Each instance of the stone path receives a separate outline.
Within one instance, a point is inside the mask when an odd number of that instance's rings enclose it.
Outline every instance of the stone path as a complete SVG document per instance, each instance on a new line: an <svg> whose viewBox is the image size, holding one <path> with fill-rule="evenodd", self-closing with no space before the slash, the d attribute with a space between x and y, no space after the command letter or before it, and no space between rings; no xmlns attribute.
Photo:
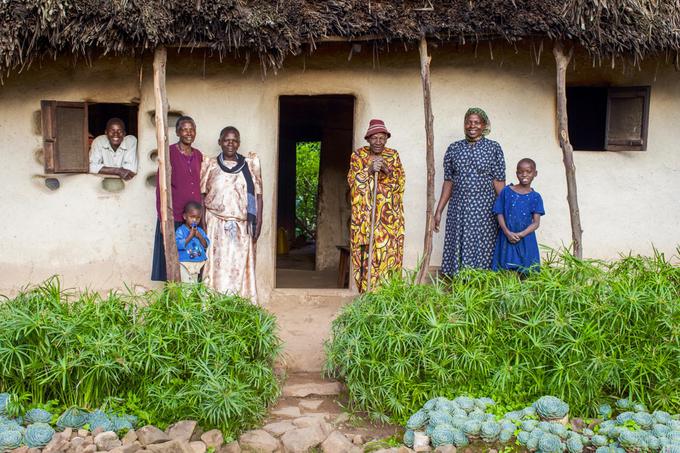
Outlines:
<svg viewBox="0 0 680 453"><path fill-rule="evenodd" d="M244 433L239 439L239 446L242 452L284 453L322 452L327 453L358 453L364 451L364 445L373 440L392 436L399 427L372 424L344 411L338 402L343 400L342 387L338 382L321 379L318 373L300 373L289 376L281 398L271 410L262 428ZM395 452L407 452L412 450L405 448L401 450L394 448Z"/></svg>
<svg viewBox="0 0 680 453"><path fill-rule="evenodd" d="M368 451L375 453L414 453L407 447L383 448L371 442L389 437L401 431L399 427L388 425L378 425L342 410L342 404L347 399L339 382L321 379L320 373L302 373L289 376L280 399L260 428L243 433L238 440L226 443L220 431L215 429L203 433L196 421L187 420L179 421L163 431L151 425L127 432L121 439L113 432L104 432L100 427L93 432L68 428L54 435L52 441L42 449L21 447L10 453L94 453L104 451L112 453L273 453L357 453ZM444 450L440 448L434 452L455 453L455 448Z"/></svg>

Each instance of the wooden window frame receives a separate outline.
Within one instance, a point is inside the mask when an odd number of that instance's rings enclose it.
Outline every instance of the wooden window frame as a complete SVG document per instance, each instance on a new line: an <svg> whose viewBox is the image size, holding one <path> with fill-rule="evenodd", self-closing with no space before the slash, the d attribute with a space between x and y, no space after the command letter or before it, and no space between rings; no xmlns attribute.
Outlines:
<svg viewBox="0 0 680 453"><path fill-rule="evenodd" d="M45 173L49 174L64 173L89 173L88 112L88 106L87 102L72 102L48 100L41 101L43 143L45 167ZM57 129L57 108L77 108L83 110L83 136L82 165L75 167L61 167L59 164L59 140L56 133Z"/></svg>
<svg viewBox="0 0 680 453"><path fill-rule="evenodd" d="M647 146L649 111L651 92L651 86L636 86L634 87L609 87L607 91L607 98L605 130L605 138L604 149L607 151L647 151ZM636 98L643 97L643 109L640 136L640 140L609 140L611 105L612 98Z"/></svg>

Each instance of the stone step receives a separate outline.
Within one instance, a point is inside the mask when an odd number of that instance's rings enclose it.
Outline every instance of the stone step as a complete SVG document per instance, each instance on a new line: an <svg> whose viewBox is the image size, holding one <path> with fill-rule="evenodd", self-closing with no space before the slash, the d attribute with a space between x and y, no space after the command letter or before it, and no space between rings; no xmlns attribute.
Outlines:
<svg viewBox="0 0 680 453"><path fill-rule="evenodd" d="M272 292L271 297L265 308L277 317L278 333L283 342L283 365L288 372L321 372L325 359L323 347L323 342L330 337L331 323L338 315L342 307L352 301L356 295L348 290L336 289L277 289Z"/></svg>
<svg viewBox="0 0 680 453"><path fill-rule="evenodd" d="M340 382L329 379L324 379L320 374L314 373L295 373L288 376L286 383L283 388L283 397L287 397L304 398L312 396L335 396L340 394L343 388Z"/></svg>
<svg viewBox="0 0 680 453"><path fill-rule="evenodd" d="M401 428L397 426L382 424L374 424L356 414L351 414L345 410L347 394L339 394L343 390L341 384L336 381L325 378L318 373L292 373L287 376L282 396L274 407L270 408L267 419L263 423L261 429L245 433L240 440L243 451L281 451L341 453L361 453L366 442L391 436L398 432ZM258 447L257 442L273 446L268 450Z"/></svg>
<svg viewBox="0 0 680 453"><path fill-rule="evenodd" d="M283 396L291 397L304 398L310 396L331 396L340 394L342 387L339 382L329 382L327 383L315 383L291 385L286 385L283 390Z"/></svg>

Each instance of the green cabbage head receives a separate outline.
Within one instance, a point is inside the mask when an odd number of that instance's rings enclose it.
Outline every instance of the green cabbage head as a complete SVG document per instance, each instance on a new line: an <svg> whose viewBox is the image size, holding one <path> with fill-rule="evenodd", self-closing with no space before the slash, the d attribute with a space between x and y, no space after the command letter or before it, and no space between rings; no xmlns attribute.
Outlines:
<svg viewBox="0 0 680 453"><path fill-rule="evenodd" d="M420 429L426 424L428 420L428 416L426 412L420 409L419 411L412 415L407 422L406 427L409 429Z"/></svg>
<svg viewBox="0 0 680 453"><path fill-rule="evenodd" d="M539 439L538 446L538 450L542 453L563 453L564 447L559 437L552 434L545 434Z"/></svg>
<svg viewBox="0 0 680 453"><path fill-rule="evenodd" d="M52 418L52 414L42 409L36 408L35 409L31 409L26 412L24 419L27 424L38 423L38 422L43 423L50 423Z"/></svg>
<svg viewBox="0 0 680 453"><path fill-rule="evenodd" d="M56 423L57 427L61 429L69 428L78 429L82 428L88 421L89 414L87 412L80 409L76 407L71 407L64 412L58 419Z"/></svg>
<svg viewBox="0 0 680 453"><path fill-rule="evenodd" d="M37 422L28 426L24 438L26 445L30 448L41 448L47 445L51 441L55 431L48 423Z"/></svg>
<svg viewBox="0 0 680 453"><path fill-rule="evenodd" d="M565 417L569 410L569 406L563 401L553 396L543 396L536 401L533 405L541 419L560 419Z"/></svg>
<svg viewBox="0 0 680 453"><path fill-rule="evenodd" d="M433 447L437 447L443 445L453 444L454 438L454 432L455 428L449 424L443 424L436 426L430 437L430 440Z"/></svg>
<svg viewBox="0 0 680 453"><path fill-rule="evenodd" d="M415 434L413 430L406 430L403 437L403 442L406 446L410 448L413 447Z"/></svg>
<svg viewBox="0 0 680 453"><path fill-rule="evenodd" d="M11 430L4 431L0 431L0 451L11 450L18 448L21 444L23 439L23 434L21 431Z"/></svg>

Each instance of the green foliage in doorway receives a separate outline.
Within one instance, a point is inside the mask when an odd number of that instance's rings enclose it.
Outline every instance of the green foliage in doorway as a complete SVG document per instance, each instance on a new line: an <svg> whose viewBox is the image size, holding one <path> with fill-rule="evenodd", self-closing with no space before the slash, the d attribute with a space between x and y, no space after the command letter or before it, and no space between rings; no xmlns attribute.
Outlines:
<svg viewBox="0 0 680 453"><path fill-rule="evenodd" d="M520 408L543 395L555 395L568 403L577 415L594 416L598 415L598 404L625 397L677 414L680 407L680 270L658 254L653 257L628 256L611 263L577 259L565 253L545 264L540 272L520 281L516 274L469 270L450 281L439 280L432 285L416 285L398 278L386 282L375 292L363 295L345 308L333 324L331 341L326 345L327 373L345 381L354 409L365 410L377 418L389 418L402 423L428 400L440 396L451 398L458 395L491 396L503 412Z"/></svg>
<svg viewBox="0 0 680 453"><path fill-rule="evenodd" d="M121 409L159 426L181 419L196 419L203 427L218 427L230 436L259 422L268 407L279 395L279 386L273 370L273 362L280 350L280 342L275 332L275 317L244 299L214 293L200 285L167 284L163 289L138 296L112 293L105 297L89 292L77 294L63 291L58 280L54 278L0 304L0 391L27 396L35 405L55 400L64 406L76 406L91 409L102 407Z"/></svg>
<svg viewBox="0 0 680 453"><path fill-rule="evenodd" d="M296 146L296 237L302 235L308 240L315 239L316 233L318 190L321 142L299 142Z"/></svg>

